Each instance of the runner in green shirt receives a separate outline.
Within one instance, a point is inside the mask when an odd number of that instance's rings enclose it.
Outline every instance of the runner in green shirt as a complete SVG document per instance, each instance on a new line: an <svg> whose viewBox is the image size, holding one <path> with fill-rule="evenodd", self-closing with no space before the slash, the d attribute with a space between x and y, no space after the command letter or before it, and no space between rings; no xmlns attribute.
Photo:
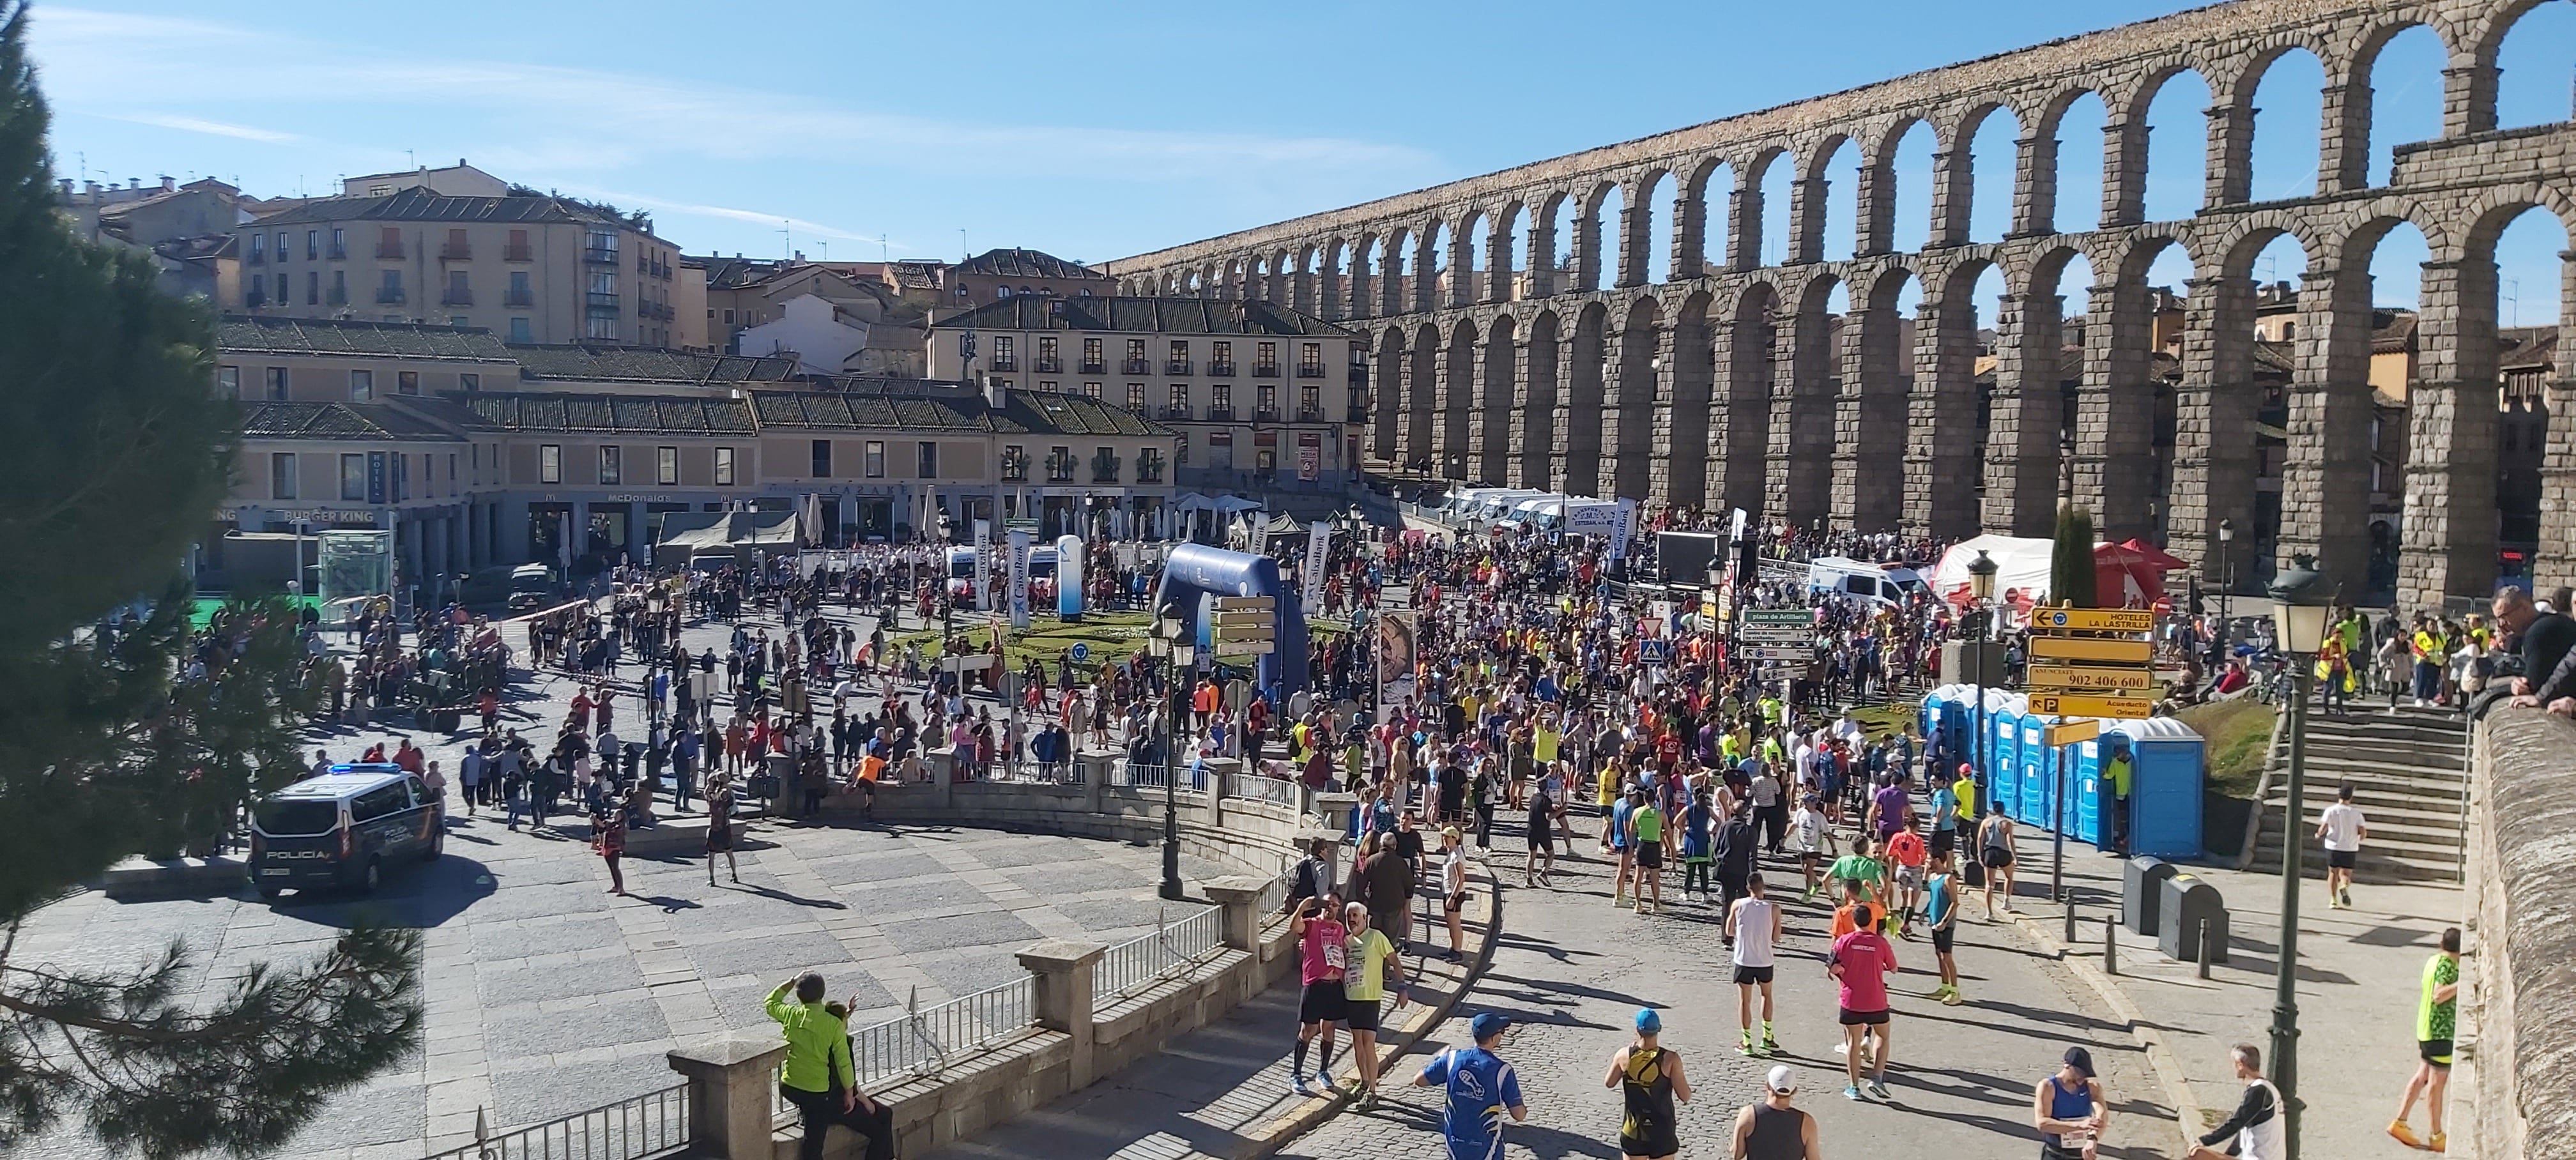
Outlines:
<svg viewBox="0 0 2576 1160"><path fill-rule="evenodd" d="M1648 887L1652 889L1654 910L1661 910L1660 871L1664 853L1663 840L1664 818L1647 791L1640 788L1630 790L1631 809L1629 813L1627 839L1635 860L1638 874L1634 912L1640 914L1646 913Z"/></svg>
<svg viewBox="0 0 2576 1160"><path fill-rule="evenodd" d="M1874 842L1871 835L1864 833L1855 837L1851 852L1837 859L1827 871L1828 882L1851 882L1863 891L1875 911L1885 913L1888 893L1884 884L1886 870L1883 861L1868 855Z"/></svg>
<svg viewBox="0 0 2576 1160"><path fill-rule="evenodd" d="M2456 926L2443 931L2438 952L2426 962L2421 976L2415 1034L2418 1043L2419 1063L2404 1090L2400 1110L2387 1133L2411 1148L2427 1148L2438 1153L2445 1150L2444 1113L2448 1081L2453 1057L2462 932ZM2427 1103L2430 1137L2419 1141L2407 1122L2419 1097Z"/></svg>

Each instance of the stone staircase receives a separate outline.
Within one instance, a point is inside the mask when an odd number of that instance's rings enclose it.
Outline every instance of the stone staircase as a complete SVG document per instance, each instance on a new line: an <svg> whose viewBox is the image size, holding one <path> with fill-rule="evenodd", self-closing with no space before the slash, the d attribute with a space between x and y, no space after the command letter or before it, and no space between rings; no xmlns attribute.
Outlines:
<svg viewBox="0 0 2576 1160"><path fill-rule="evenodd" d="M2322 811L2334 802L2340 785L2351 783L2368 830L2354 878L2361 883L2458 882L2463 858L2462 814L2467 790L2462 719L2458 714L2411 710L2359 710L2340 716L2311 710L2307 720L2305 797L2293 835L2304 852L2303 872L2321 879L2327 860L2321 845L2312 838ZM2276 743L2264 778L2260 822L2251 869L2278 872L2284 832L2281 823L2287 796L2287 737Z"/></svg>

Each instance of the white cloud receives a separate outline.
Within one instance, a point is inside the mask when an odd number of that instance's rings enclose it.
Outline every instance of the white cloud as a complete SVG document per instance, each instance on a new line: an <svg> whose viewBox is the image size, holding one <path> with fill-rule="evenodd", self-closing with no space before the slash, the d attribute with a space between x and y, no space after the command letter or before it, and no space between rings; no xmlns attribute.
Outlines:
<svg viewBox="0 0 2576 1160"><path fill-rule="evenodd" d="M755 224L765 227L786 227L797 235L871 242L879 241L880 237L776 212L678 201L638 193L591 189L567 189L563 192L592 199L662 211L668 214L707 217ZM887 245L904 246L909 244L898 238L887 238Z"/></svg>
<svg viewBox="0 0 2576 1160"><path fill-rule="evenodd" d="M213 132L266 141L237 125L169 112L173 108L246 110L310 120L317 110L365 111L379 133L474 135L476 150L503 166L554 174L601 172L695 156L724 162L865 158L871 166L947 175L1001 153L1020 170L1067 177L1186 183L1263 178L1310 180L1322 172L1367 177L1374 186L1427 174L1438 161L1416 148L1343 138L1105 128L1076 125L990 125L882 113L793 95L584 69L467 59L403 60L358 44L323 42L242 26L47 5L32 23L35 54L51 99L65 110ZM526 111L544 109L548 128L531 132ZM564 125L583 126L577 138L565 140Z"/></svg>
<svg viewBox="0 0 2576 1160"><path fill-rule="evenodd" d="M301 136L297 134L193 117L168 114L140 113L136 114L108 114L113 119L190 132L268 143L284 143L302 140Z"/></svg>

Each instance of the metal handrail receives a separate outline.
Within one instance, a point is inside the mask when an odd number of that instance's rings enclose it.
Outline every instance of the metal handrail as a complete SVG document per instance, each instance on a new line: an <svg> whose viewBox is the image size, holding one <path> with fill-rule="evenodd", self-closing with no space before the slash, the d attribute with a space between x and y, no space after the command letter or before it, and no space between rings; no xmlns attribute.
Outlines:
<svg viewBox="0 0 2576 1160"><path fill-rule="evenodd" d="M691 1144L695 1114L688 1083L681 1083L569 1116L494 1135L488 1131L484 1111L478 1108L473 1142L429 1155L425 1160L637 1160L683 1150Z"/></svg>

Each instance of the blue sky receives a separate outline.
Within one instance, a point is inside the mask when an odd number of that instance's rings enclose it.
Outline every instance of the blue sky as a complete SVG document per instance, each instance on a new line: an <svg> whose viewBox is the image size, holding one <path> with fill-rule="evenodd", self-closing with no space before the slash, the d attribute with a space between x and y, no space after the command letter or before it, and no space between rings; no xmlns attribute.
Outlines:
<svg viewBox="0 0 2576 1160"><path fill-rule="evenodd" d="M1443 3L771 4L744 7L456 2L435 9L311 0L246 0L228 5L39 0L34 51L55 109L54 147L60 175L108 180L215 175L266 195L326 191L339 176L466 159L507 179L655 211L661 232L694 253L957 257L961 250L1020 244L1095 262L2189 7L2174 0L1989 0L1971 5L1839 0L1824 5ZM2307 57L2289 57L2258 92L2257 197L2288 196L2314 186L2318 70ZM2576 55L2576 4L2552 3L2528 17L2506 46L2503 125L2566 119ZM2148 207L2155 217L2187 214L2198 202L2202 91L2185 78L2158 99ZM2377 153L2437 129L2441 58L2429 32L2402 37L2381 64ZM2506 237L2507 313L2533 325L2554 315L2560 231L2533 214ZM2063 134L2061 226L2084 226L2098 200L2098 106L2087 104ZM1920 244L1928 198L1929 144L1899 149L1899 245ZM1975 237L1999 236L2009 194L2007 164L1980 164ZM2410 238L2395 238L2376 263L2382 301L2412 301ZM1834 246L1849 250L1849 154L1834 167ZM2016 127L2000 117L1977 140L1979 158L2007 158ZM2295 281L2303 259L2285 243L2256 272ZM2179 286L2189 270L2174 258L2154 278Z"/></svg>

